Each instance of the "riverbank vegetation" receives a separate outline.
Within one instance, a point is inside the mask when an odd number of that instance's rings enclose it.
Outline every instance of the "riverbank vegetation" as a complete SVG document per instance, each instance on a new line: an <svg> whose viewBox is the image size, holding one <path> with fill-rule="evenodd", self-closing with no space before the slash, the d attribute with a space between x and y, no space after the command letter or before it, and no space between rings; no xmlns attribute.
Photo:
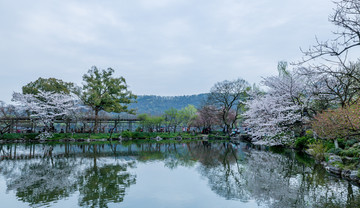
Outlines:
<svg viewBox="0 0 360 208"><path fill-rule="evenodd" d="M180 141L189 140L201 140L205 141L216 140L228 140L231 138L221 132L212 132L212 134L205 135L200 133L196 133L178 132L175 133L171 132L140 132L136 131L134 132L128 131L124 131L120 133L53 133L52 136L47 138L47 141L67 140L71 141L76 140L80 141L91 140L117 140L121 141L140 140L151 140L155 141L170 140L176 140ZM14 141L21 141L25 142L30 141L37 141L40 133L5 133L0 136L0 140L11 142Z"/></svg>

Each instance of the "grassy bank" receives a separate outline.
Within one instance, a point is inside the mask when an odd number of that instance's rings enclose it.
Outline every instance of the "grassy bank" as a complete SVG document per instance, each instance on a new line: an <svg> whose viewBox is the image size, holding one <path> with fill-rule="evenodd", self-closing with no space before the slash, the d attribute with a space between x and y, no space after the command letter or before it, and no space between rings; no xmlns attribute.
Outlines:
<svg viewBox="0 0 360 208"><path fill-rule="evenodd" d="M109 134L111 133L54 133L51 138L46 139L49 140L53 140L76 139L74 140L88 139L95 140L110 139L127 138L145 140L150 140L159 137L165 140L172 139L199 139L204 137L205 135L197 133L179 132L174 133L164 132L137 132L123 131L125 132ZM15 140L38 140L38 133L8 133L0 135L0 140L4 140L8 141ZM225 135L218 132L214 132L216 133L207 135L209 139L230 139Z"/></svg>

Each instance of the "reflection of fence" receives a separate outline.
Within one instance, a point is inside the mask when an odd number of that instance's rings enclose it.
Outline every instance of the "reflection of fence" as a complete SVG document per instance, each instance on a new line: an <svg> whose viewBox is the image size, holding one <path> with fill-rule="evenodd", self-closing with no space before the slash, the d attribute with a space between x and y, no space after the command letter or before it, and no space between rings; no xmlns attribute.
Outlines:
<svg viewBox="0 0 360 208"><path fill-rule="evenodd" d="M71 119L58 119L53 122L54 124L55 132L62 132L62 131L67 133L72 132L76 132L83 133L91 131L95 123L95 117L81 117L83 118ZM99 132L108 132L111 128L117 127L116 132L129 129L128 130L132 131L134 125L140 120L135 116L125 116L123 117L115 117L111 118L107 117L99 117L98 122ZM41 131L43 127L38 125L34 122L28 117L15 117L13 118L0 118L0 123L6 123L10 126L9 133L29 133L34 132Z"/></svg>
<svg viewBox="0 0 360 208"><path fill-rule="evenodd" d="M127 157L127 159L131 159L132 157L136 157L140 155L136 152L127 153L123 152L116 153L110 152L106 152L104 153L86 153L88 154L80 153L63 153L47 154L41 153L43 154L33 154L35 155L27 154L22 154L6 155L0 155L0 161L5 160L29 160L34 159L55 158L62 158L75 157L79 156L85 158L94 158L94 157L98 158L115 156L118 157Z"/></svg>

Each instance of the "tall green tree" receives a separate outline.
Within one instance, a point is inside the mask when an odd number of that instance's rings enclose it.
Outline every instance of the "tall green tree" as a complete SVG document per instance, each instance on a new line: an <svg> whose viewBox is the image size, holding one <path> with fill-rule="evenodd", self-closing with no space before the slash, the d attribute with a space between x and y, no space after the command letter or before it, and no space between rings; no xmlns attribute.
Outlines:
<svg viewBox="0 0 360 208"><path fill-rule="evenodd" d="M128 104L135 101L136 97L132 92L128 90L128 86L124 77L113 77L114 69L111 68L100 70L94 65L88 72L89 73L83 75L83 81L84 81L82 94L81 95L81 99L85 105L89 106L93 110L95 115L95 119L94 132L98 132L98 115L100 111L113 112L117 113L124 112L133 113L133 110L128 109Z"/></svg>

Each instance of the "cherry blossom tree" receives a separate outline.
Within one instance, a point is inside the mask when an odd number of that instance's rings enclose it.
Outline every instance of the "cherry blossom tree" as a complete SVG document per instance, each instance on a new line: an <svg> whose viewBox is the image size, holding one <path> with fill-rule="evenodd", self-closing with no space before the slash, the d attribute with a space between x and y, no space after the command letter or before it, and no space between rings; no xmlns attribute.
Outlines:
<svg viewBox="0 0 360 208"><path fill-rule="evenodd" d="M283 144L289 141L294 131L301 131L304 123L308 118L308 110L312 96L311 90L307 88L306 81L304 77L293 71L286 70L286 64L280 62L279 67L279 76L273 76L265 78L262 82L262 84L269 89L265 94L254 92L253 91L251 97L247 102L247 110L244 114L245 118L244 124L250 129L248 133L256 139L264 141L270 144Z"/></svg>
<svg viewBox="0 0 360 208"><path fill-rule="evenodd" d="M74 95L70 95L61 93L55 93L40 91L37 95L29 94L14 93L12 100L18 103L20 108L24 109L30 113L30 119L34 122L38 122L44 126L44 132L40 135L40 139L50 138L53 126L53 122L57 119L64 119L65 116L71 116L78 107L77 102L78 101Z"/></svg>
<svg viewBox="0 0 360 208"><path fill-rule="evenodd" d="M11 119L17 117L18 115L15 106L8 104L2 101L0 101L0 135L6 133L11 133L12 122Z"/></svg>

